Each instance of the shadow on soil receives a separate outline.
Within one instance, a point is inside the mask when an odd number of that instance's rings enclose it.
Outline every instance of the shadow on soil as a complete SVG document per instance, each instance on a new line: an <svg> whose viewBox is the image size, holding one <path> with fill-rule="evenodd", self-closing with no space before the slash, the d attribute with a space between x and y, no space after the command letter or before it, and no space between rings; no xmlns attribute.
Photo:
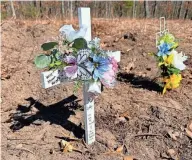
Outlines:
<svg viewBox="0 0 192 160"><path fill-rule="evenodd" d="M146 89L150 91L162 92L162 87L154 81L153 81L150 79L146 77L138 76L137 76L134 74L123 73L119 73L117 76L117 80L121 82L131 83L132 84L134 88L141 88Z"/></svg>
<svg viewBox="0 0 192 160"><path fill-rule="evenodd" d="M39 125L44 121L45 122L49 121L51 124L55 124L60 125L66 129L72 132L78 138L82 138L84 134L84 129L81 128L81 124L78 126L67 119L72 115L76 115L75 114L74 110L80 108L81 106L77 103L81 100L77 100L77 96L71 95L71 96L57 103L46 106L31 97L24 99L30 103L30 105L26 106L22 105L18 105L17 112L11 115L11 121L13 121L13 126L12 124L10 128L14 131L18 130L26 126L29 126L30 124ZM34 114L34 110L35 108L35 112Z"/></svg>

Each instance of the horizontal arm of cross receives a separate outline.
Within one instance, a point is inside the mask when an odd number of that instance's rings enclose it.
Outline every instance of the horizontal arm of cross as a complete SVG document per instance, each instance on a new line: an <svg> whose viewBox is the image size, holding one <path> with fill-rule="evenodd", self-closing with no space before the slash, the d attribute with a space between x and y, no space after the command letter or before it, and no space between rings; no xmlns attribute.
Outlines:
<svg viewBox="0 0 192 160"><path fill-rule="evenodd" d="M49 88L56 85L60 84L64 82L71 82L76 80L74 79L68 79L70 78L63 79L63 78L61 79L60 75L59 70L52 71L52 70L50 71L46 71L41 73L41 77L42 83L43 88ZM114 57L114 59L118 62L120 62L120 51L116 51L114 52L108 52L108 56L113 57Z"/></svg>

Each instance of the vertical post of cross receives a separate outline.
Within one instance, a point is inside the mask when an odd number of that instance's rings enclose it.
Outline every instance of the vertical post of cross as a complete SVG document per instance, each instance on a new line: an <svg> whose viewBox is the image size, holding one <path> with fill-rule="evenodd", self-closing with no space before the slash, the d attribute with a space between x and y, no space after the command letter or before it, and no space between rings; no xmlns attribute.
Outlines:
<svg viewBox="0 0 192 160"><path fill-rule="evenodd" d="M170 32L169 31L167 28L166 24L165 17L160 17L160 24L159 28L160 26L160 31L156 33L156 48L158 45L158 41L159 37L160 37L165 34Z"/></svg>
<svg viewBox="0 0 192 160"><path fill-rule="evenodd" d="M84 105L84 110L85 128L85 139L87 144L90 144L94 142L95 140L95 124L94 107L94 101L91 97L88 91L90 83L89 82L85 82L83 87ZM87 28L87 31L85 36L84 37L87 41L87 42L91 41L91 21L90 8L86 8L82 7L84 8L78 8L79 28L80 26L81 28L84 24Z"/></svg>
<svg viewBox="0 0 192 160"><path fill-rule="evenodd" d="M160 33L162 34L166 29L165 17L160 17ZM162 20L163 22L163 28L162 25Z"/></svg>

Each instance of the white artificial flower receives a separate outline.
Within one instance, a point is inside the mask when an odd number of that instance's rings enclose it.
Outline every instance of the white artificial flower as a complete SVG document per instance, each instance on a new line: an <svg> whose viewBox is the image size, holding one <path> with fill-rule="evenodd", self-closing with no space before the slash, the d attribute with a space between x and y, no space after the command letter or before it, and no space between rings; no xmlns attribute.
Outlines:
<svg viewBox="0 0 192 160"><path fill-rule="evenodd" d="M180 70L184 70L186 67L186 66L183 62L187 60L187 56L183 55L182 51L181 53L179 53L175 50L174 50L170 52L172 53L170 54L173 54L173 60L172 64L178 69Z"/></svg>
<svg viewBox="0 0 192 160"><path fill-rule="evenodd" d="M76 39L82 37L84 37L87 31L87 27L84 25L77 31L75 31L73 27L71 26L73 25L65 25L59 29L59 32L64 36L66 36L66 39L70 42L71 42Z"/></svg>
<svg viewBox="0 0 192 160"><path fill-rule="evenodd" d="M100 39L96 37L88 43L88 47L91 48L100 48Z"/></svg>

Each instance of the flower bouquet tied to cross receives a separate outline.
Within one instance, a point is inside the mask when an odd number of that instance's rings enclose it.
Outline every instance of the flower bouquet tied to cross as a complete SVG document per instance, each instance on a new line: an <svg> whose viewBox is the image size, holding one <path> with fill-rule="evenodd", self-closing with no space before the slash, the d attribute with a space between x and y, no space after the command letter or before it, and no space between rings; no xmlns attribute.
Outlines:
<svg viewBox="0 0 192 160"><path fill-rule="evenodd" d="M187 56L185 56L182 52L178 53L175 49L179 46L178 42L172 34L166 32L166 33L161 34L161 35L157 41L157 46L158 50L157 54L153 54L156 58L158 62L158 66L161 70L162 81L163 85L163 94L167 91L165 90L170 90L179 87L180 83L182 79L181 72L182 71L186 68L186 66L183 62L187 60Z"/></svg>
<svg viewBox="0 0 192 160"><path fill-rule="evenodd" d="M65 79L76 81L75 83L81 84L84 81L89 81L95 83L99 81L105 86L109 87L113 87L115 85L118 68L117 62L114 57L110 57L108 54L109 51L106 51L100 48L100 39L95 37L92 41L88 42L83 38L87 31L87 26L82 26L77 32L73 29L72 25L65 25L59 29L60 33L56 42L48 42L41 45L41 47L46 53L38 55L35 59L35 66L42 69L45 68L49 70L59 70L59 76L60 80Z"/></svg>

